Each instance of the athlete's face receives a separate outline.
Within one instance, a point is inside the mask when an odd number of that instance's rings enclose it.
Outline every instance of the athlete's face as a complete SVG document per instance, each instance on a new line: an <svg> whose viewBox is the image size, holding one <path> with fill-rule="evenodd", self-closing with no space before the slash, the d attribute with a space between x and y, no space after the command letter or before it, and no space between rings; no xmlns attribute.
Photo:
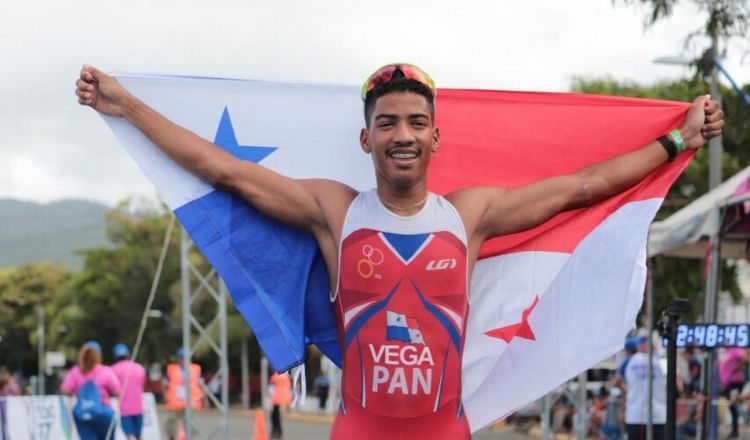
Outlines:
<svg viewBox="0 0 750 440"><path fill-rule="evenodd" d="M378 183L391 185L399 189L408 189L425 181L427 168L432 154L437 152L439 144L439 130L435 128L427 100L419 94L408 92L396 92L382 96L376 101L368 129L362 129L360 140L363 150L372 155Z"/></svg>

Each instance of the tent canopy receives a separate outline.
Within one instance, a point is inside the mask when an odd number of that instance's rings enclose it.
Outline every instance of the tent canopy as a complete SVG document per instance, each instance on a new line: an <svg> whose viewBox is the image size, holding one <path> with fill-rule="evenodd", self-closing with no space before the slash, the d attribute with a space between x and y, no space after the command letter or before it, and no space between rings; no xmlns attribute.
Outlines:
<svg viewBox="0 0 750 440"><path fill-rule="evenodd" d="M747 167L714 189L694 201L665 220L653 223L650 228L648 251L650 257L658 255L687 258L705 258L710 237L723 231L724 238L721 245L721 254L723 258L746 258L748 254L748 237L750 237L750 218L747 214L750 209L750 167ZM724 218L720 218L722 207L726 207Z"/></svg>

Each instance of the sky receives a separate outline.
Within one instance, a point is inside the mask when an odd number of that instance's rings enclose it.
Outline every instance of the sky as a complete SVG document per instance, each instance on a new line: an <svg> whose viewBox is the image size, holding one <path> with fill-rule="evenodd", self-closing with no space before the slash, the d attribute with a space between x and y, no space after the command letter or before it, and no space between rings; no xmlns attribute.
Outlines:
<svg viewBox="0 0 750 440"><path fill-rule="evenodd" d="M74 95L74 83L82 64L87 63L109 72L161 73L329 83L360 84L377 66L396 61L412 62L430 73L440 87L567 92L572 77L604 77L648 83L691 75L685 67L653 64L655 58L666 55L692 55L683 45L685 35L700 28L706 17L685 0L672 17L649 28L644 27L645 8L607 0L451 0L382 0L375 2L348 0L216 0L212 1L170 0L85 1L79 0L26 0L0 5L0 119L0 196L45 202L66 198L85 198L112 205L129 196L154 196L154 192L95 111L78 105ZM740 84L750 83L750 56L741 57L748 49L746 41L729 43L725 66Z"/></svg>

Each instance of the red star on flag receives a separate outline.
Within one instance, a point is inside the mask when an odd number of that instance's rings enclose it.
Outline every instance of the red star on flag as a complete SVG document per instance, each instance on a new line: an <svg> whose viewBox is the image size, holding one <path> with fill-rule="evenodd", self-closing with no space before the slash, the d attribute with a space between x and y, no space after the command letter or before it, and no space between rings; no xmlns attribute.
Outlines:
<svg viewBox="0 0 750 440"><path fill-rule="evenodd" d="M501 339L508 343L516 336L529 340L535 340L535 336L528 322L528 317L539 301L539 296L536 295L531 305L522 312L521 321L517 323L484 332L486 335L495 338Z"/></svg>

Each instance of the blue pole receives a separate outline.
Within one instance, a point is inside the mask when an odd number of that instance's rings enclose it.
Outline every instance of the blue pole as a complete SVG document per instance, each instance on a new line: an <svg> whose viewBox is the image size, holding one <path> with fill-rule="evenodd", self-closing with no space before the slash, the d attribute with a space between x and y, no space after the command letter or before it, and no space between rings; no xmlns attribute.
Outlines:
<svg viewBox="0 0 750 440"><path fill-rule="evenodd" d="M729 74L723 66L718 59L714 59L714 63L717 68L729 81L738 94L743 100L746 104L750 105L750 98L738 85Z"/></svg>

